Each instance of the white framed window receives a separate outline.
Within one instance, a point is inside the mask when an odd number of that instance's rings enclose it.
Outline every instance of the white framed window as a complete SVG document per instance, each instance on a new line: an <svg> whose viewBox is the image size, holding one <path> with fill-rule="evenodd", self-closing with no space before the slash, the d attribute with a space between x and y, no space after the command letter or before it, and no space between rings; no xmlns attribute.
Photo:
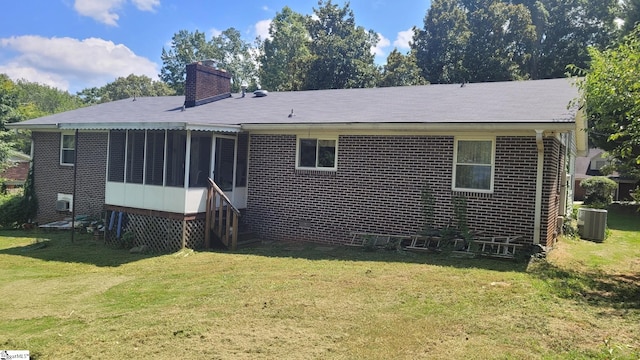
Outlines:
<svg viewBox="0 0 640 360"><path fill-rule="evenodd" d="M597 159L599 160L592 161L591 164L592 165L591 169L594 170L599 170L603 168L607 163L607 161L603 159Z"/></svg>
<svg viewBox="0 0 640 360"><path fill-rule="evenodd" d="M469 139L461 138L455 140L454 153L453 180L452 189L458 191L485 192L493 192L495 152L495 138L477 138Z"/></svg>
<svg viewBox="0 0 640 360"><path fill-rule="evenodd" d="M338 142L337 138L325 138L299 137L297 141L296 164L296 169L332 170L337 170L337 146Z"/></svg>
<svg viewBox="0 0 640 360"><path fill-rule="evenodd" d="M75 157L75 135L71 133L61 133L60 150L60 164L63 165L70 165L70 166L74 165Z"/></svg>

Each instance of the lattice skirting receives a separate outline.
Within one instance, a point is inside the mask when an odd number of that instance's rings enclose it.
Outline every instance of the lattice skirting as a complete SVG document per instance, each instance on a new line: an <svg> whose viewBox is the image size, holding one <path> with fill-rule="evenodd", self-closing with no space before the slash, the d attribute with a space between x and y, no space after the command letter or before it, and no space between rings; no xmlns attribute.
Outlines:
<svg viewBox="0 0 640 360"><path fill-rule="evenodd" d="M150 251L157 252L174 252L184 248L198 249L203 247L205 234L205 219L182 220L128 213L124 213L122 223L120 235L118 239L117 224L113 224L110 230L106 230L105 238L107 243L117 246L122 246L124 239L132 238L132 243L126 245L132 247L145 245Z"/></svg>

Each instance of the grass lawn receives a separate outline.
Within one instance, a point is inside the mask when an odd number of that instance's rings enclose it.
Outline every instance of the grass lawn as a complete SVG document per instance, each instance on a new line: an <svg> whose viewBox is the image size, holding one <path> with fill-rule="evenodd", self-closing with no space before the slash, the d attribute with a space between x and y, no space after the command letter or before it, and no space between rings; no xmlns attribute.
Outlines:
<svg viewBox="0 0 640 360"><path fill-rule="evenodd" d="M443 254L421 254L329 247L310 244L277 244L233 252L183 251L166 255L141 255L107 247L83 235L71 244L68 233L0 231L0 349L29 349L33 359L415 359L419 358L438 359L636 359L640 357L640 215L621 208L609 212L610 237L603 243L564 238L546 259L528 263L486 259L459 259Z"/></svg>

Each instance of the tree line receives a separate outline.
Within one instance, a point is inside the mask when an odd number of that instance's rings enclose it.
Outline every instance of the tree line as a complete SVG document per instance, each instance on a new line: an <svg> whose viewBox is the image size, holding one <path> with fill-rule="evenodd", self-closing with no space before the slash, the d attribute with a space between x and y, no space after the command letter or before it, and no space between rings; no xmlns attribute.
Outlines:
<svg viewBox="0 0 640 360"><path fill-rule="evenodd" d="M269 39L258 39L252 44L242 39L238 30L231 28L208 40L203 32L182 30L174 35L170 48L161 50L163 66L159 77L179 94L183 93L185 64L202 59L213 59L231 74L236 91L244 83L274 91L288 91L363 87L417 85L429 83L451 83L553 78L565 76L569 63L585 68L589 60L588 47L604 49L631 29L617 26L616 19L623 19L625 24L633 23L638 13L637 0L613 0L433 0L421 26L413 28L414 36L407 54L394 49L383 66L376 65L371 50L380 40L376 32L357 25L354 13L348 2L341 6L329 0L320 0L310 15L299 14L287 6L277 13L269 27Z"/></svg>

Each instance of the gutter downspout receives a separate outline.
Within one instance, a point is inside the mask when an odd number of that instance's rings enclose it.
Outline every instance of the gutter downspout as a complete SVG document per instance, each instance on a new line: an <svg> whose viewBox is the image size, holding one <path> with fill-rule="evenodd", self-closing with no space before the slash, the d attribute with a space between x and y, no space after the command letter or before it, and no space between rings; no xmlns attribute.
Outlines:
<svg viewBox="0 0 640 360"><path fill-rule="evenodd" d="M74 243L75 235L74 235L76 230L75 227L76 212L77 196L76 198L77 192L77 184L78 152L79 148L78 146L79 142L78 140L79 130L76 128L74 138L74 160L73 181L72 210L71 233L71 243Z"/></svg>
<svg viewBox="0 0 640 360"><path fill-rule="evenodd" d="M536 134L536 142L538 155L537 162L536 191L535 201L534 226L534 233L533 244L540 244L541 226L541 218L543 183L544 157L544 151L543 134L544 130L535 130Z"/></svg>

